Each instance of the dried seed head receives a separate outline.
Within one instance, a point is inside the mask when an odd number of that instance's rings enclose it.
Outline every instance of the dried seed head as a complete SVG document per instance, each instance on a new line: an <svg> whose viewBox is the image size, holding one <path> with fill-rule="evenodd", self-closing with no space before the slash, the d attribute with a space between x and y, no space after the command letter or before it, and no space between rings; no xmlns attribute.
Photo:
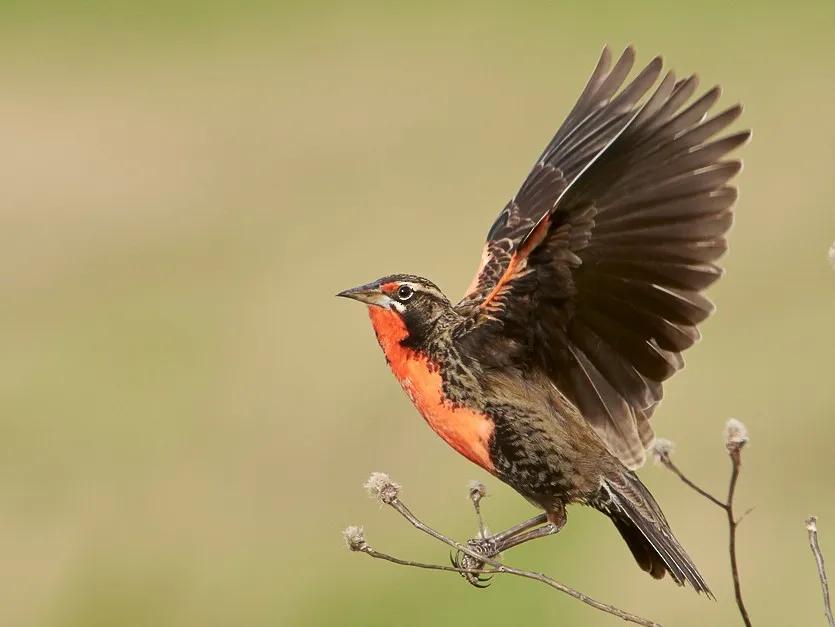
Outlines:
<svg viewBox="0 0 835 627"><path fill-rule="evenodd" d="M364 536L364 529L360 526L349 526L343 530L342 534L348 548L352 551L359 551L366 547L366 542Z"/></svg>
<svg viewBox="0 0 835 627"><path fill-rule="evenodd" d="M375 498L386 504L391 504L397 497L401 486L391 480L387 474L374 471L364 485L370 497Z"/></svg>
<svg viewBox="0 0 835 627"><path fill-rule="evenodd" d="M738 452L749 442L749 436L746 426L739 420L733 418L727 421L725 429L725 443L726 447L729 452Z"/></svg>
<svg viewBox="0 0 835 627"><path fill-rule="evenodd" d="M668 459L672 454L674 452L675 446L673 442L664 438L656 438L652 447L651 450L655 463L660 463Z"/></svg>
<svg viewBox="0 0 835 627"><path fill-rule="evenodd" d="M485 485L479 481L473 480L468 483L468 495L471 501L478 504L483 497L489 496Z"/></svg>

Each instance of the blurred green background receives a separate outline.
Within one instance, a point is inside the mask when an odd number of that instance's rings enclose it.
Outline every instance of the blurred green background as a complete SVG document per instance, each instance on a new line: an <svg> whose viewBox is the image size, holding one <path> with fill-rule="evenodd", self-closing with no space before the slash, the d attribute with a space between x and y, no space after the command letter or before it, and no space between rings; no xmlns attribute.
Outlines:
<svg viewBox="0 0 835 627"><path fill-rule="evenodd" d="M455 299L471 279L487 227L574 102L603 45L636 44L641 64L660 52L681 75L698 70L704 87L724 85L723 104L745 103L744 125L753 128L724 278L711 293L719 307L655 417L656 431L678 443L677 462L713 491L724 492L729 471L720 430L730 415L746 421L753 435L739 489L739 510L757 506L742 526L739 551L745 590L755 625L822 625L820 592L802 521L817 512L824 546L835 569L835 376L835 274L825 255L835 235L835 4L827 2L569 3L425 3L275 4L212 2L5 2L0 5L0 286L0 624L11 626L220 626L615 625L618 621L534 583L500 578L486 592L467 587L457 576L406 569L347 553L339 533L348 524L364 524L371 543L396 555L445 562L446 552L367 499L360 485L372 470L385 470L404 485L407 502L437 527L464 539L475 531L464 487L470 478L484 479L493 493L483 506L492 528L504 527L533 513L527 502L449 450L421 421L387 370L361 306L333 299L334 292L393 271L428 275ZM609 521L576 507L563 534L511 553L509 563L542 570L599 598L675 626L738 624L728 574L724 515L651 463L641 473L718 596L717 604L640 573Z"/></svg>

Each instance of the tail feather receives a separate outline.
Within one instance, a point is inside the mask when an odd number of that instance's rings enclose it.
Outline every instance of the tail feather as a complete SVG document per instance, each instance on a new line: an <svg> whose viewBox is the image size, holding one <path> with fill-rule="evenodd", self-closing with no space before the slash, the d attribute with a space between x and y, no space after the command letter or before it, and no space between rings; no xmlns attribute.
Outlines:
<svg viewBox="0 0 835 627"><path fill-rule="evenodd" d="M617 477L604 480L599 502L594 505L609 516L623 537L640 567L659 580L668 572L678 585L683 585L688 581L697 592L715 598L693 562L673 535L660 508L650 493L634 473L627 471Z"/></svg>
<svg viewBox="0 0 835 627"><path fill-rule="evenodd" d="M647 541L643 534L625 517L611 516L612 520L629 548L640 568L656 579L662 579L667 572L666 565L659 555Z"/></svg>

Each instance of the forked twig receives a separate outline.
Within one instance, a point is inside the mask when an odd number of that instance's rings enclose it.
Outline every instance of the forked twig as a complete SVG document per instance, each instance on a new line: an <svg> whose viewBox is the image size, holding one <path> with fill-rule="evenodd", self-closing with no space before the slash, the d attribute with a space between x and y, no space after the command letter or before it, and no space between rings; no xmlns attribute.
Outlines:
<svg viewBox="0 0 835 627"><path fill-rule="evenodd" d="M736 532L739 522L734 515L733 500L741 464L741 457L740 453L742 445L734 449L729 446L729 454L732 461L732 470L726 506L726 511L729 528L729 551L734 588L736 601L744 623L747 627L751 627L751 622L742 597L736 549Z"/></svg>
<svg viewBox="0 0 835 627"><path fill-rule="evenodd" d="M415 528L454 549L472 558L476 563L489 565L491 568L464 568L456 566L447 566L400 559L373 549L366 541L362 529L358 527L348 527L343 534L350 550L364 553L371 557L402 565L441 571L478 575L508 574L541 582L574 598L596 609L610 614L629 622L647 627L662 627L659 623L640 617L608 604L601 602L542 573L524 570L508 566L495 559L478 552L471 547L456 541L437 531L416 517L399 497L400 486L381 473L374 473L366 484L370 494L399 513Z"/></svg>
<svg viewBox="0 0 835 627"><path fill-rule="evenodd" d="M685 475L671 460L672 444L668 441L659 439L656 443L654 450L655 456L660 463L679 477L686 485L711 502L725 511L729 529L729 553L736 603L743 621L746 627L753 627L743 600L739 572L736 549L736 530L741 521L751 510L747 511L737 519L734 514L734 497L741 467L741 452L749 439L748 432L744 424L737 420L732 419L727 422L725 433L725 445L731 461L732 468L727 497L724 502L696 484Z"/></svg>
<svg viewBox="0 0 835 627"><path fill-rule="evenodd" d="M818 539L817 520L817 516L810 516L806 521L806 526L808 534L810 546L815 559L822 590L824 605L824 611L829 627L835 627L835 619L833 616L830 599L828 582L823 555L821 551Z"/></svg>

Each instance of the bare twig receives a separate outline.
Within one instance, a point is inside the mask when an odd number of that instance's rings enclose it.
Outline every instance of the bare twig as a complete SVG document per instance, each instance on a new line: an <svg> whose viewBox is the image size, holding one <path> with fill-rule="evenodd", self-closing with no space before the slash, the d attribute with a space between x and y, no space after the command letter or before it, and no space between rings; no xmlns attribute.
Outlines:
<svg viewBox="0 0 835 627"><path fill-rule="evenodd" d="M648 627L662 627L659 623L640 617L608 604L603 603L542 573L523 570L508 566L475 550L472 546L460 543L437 531L416 517L399 497L400 486L381 473L374 473L366 484L369 493L399 513L415 528L454 549L472 558L477 564L487 564L491 568L463 568L455 566L446 566L400 559L375 550L368 545L361 528L351 526L343 532L347 543L351 550L364 553L372 557L402 565L434 570L476 575L481 574L508 574L541 582L603 612L611 614L625 621Z"/></svg>
<svg viewBox="0 0 835 627"><path fill-rule="evenodd" d="M734 515L733 504L733 500L741 464L740 447L732 450L729 446L729 452L732 463L732 472L729 486L727 502L725 508L727 516L729 528L729 551L735 596L739 610L746 627L751 627L751 622L742 597L736 550L736 532L739 522Z"/></svg>
<svg viewBox="0 0 835 627"><path fill-rule="evenodd" d="M734 497L741 467L741 451L748 441L749 437L745 425L738 420L732 419L727 423L725 431L725 445L731 461L732 468L727 497L726 501L722 501L690 480L672 461L671 457L672 449L672 444L664 439L656 444L654 452L658 461L677 476L689 487L718 507L725 511L729 529L729 553L736 603L743 621L746 627L752 626L748 612L743 600L739 572L736 549L736 530L743 518L751 511L750 509L737 519L734 514Z"/></svg>
<svg viewBox="0 0 835 627"><path fill-rule="evenodd" d="M726 504L708 492L697 485L684 475L667 455L660 457L660 463L673 472L687 485L702 496L725 510Z"/></svg>
<svg viewBox="0 0 835 627"><path fill-rule="evenodd" d="M830 600L828 581L824 561L823 555L820 548L818 539L817 520L817 516L810 516L806 521L806 526L808 533L810 546L815 559L822 590L824 605L824 611L829 627L835 627L835 619L833 615Z"/></svg>
<svg viewBox="0 0 835 627"><path fill-rule="evenodd" d="M474 480L469 483L468 490L468 494L469 498L473 504L477 517L479 528L479 538L486 538L487 532L481 512L480 505L481 500L487 496L487 490L483 483Z"/></svg>

